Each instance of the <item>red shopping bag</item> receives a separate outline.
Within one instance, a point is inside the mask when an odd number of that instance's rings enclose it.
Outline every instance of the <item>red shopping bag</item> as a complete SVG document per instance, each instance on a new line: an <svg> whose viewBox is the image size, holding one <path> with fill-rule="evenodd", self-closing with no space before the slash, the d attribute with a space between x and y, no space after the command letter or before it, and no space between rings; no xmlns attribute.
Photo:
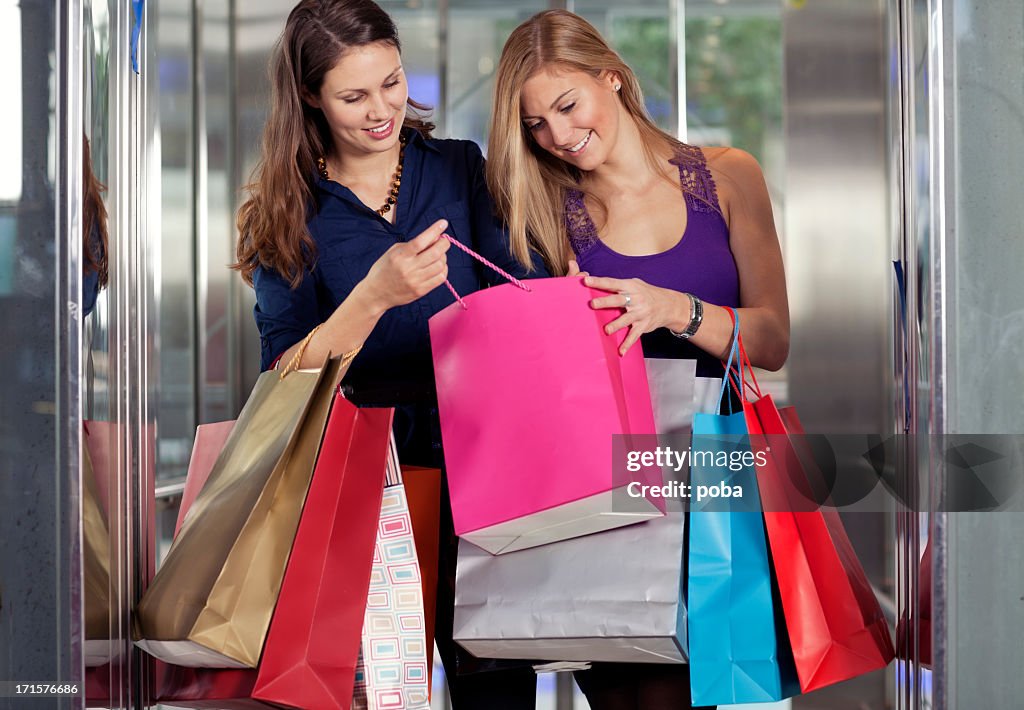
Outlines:
<svg viewBox="0 0 1024 710"><path fill-rule="evenodd" d="M651 435L656 432L642 352L634 347L623 357L617 352L626 331L610 336L603 329L619 313L590 307L589 300L607 293L587 288L579 278L547 278L502 285L476 292L430 317L429 326L455 533L495 555L623 526L664 515L664 500L615 496L633 480L653 486L663 483L660 467L644 467L629 480L613 475L613 441L617 435Z"/></svg>
<svg viewBox="0 0 1024 710"><path fill-rule="evenodd" d="M258 699L309 709L342 707L351 701L385 473L383 463L388 455L393 409L359 409L337 394L310 489L260 663L253 694Z"/></svg>
<svg viewBox="0 0 1024 710"><path fill-rule="evenodd" d="M173 707L202 708L213 710L247 710L254 709L267 710L275 706L252 698L252 691L258 671L251 669L240 670L226 669L206 669L176 666L156 660L156 670L157 702Z"/></svg>
<svg viewBox="0 0 1024 710"><path fill-rule="evenodd" d="M741 371L739 378L746 389L748 376L756 398L743 404L753 450L764 454L765 465L759 468L758 479L764 510L764 519L790 642L802 693L885 668L895 655L887 622L836 510L828 506L808 511L807 498L820 474L803 468L811 463L801 459L791 438L805 434L793 408L778 409L770 395L762 395L740 337Z"/></svg>
<svg viewBox="0 0 1024 710"><path fill-rule="evenodd" d="M410 515L417 557L420 566L423 589L423 599L425 618L425 636L428 646L432 646L434 635L439 562L441 471L436 469L402 465L402 473ZM428 689L431 689L433 653L427 652L428 675Z"/></svg>
<svg viewBox="0 0 1024 710"><path fill-rule="evenodd" d="M393 409L359 409L336 395L259 666L253 670L195 669L164 665L158 676L158 700L171 705L204 708L290 707L308 709L348 707L351 700L383 485ZM200 490L216 455L194 458L188 474Z"/></svg>
<svg viewBox="0 0 1024 710"><path fill-rule="evenodd" d="M933 581L931 541L929 538L919 563L917 608L904 611L897 625L897 645L901 659L917 661L925 668L932 668L933 659L932 646L932 603L931 590Z"/></svg>

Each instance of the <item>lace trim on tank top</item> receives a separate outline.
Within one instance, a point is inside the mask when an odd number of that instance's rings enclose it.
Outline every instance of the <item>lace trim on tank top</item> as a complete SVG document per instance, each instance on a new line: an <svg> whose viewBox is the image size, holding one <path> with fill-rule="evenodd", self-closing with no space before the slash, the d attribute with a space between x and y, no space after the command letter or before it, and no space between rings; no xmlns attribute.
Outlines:
<svg viewBox="0 0 1024 710"><path fill-rule="evenodd" d="M669 161L678 167L681 186L685 195L688 208L698 212L709 213L715 212L721 213L716 186L710 170L707 165L703 152L699 147L680 143L675 156Z"/></svg>
<svg viewBox="0 0 1024 710"><path fill-rule="evenodd" d="M564 200L564 216L567 233L573 251L577 257L588 251L598 240L597 230L585 205L583 192L575 189L567 189Z"/></svg>
<svg viewBox="0 0 1024 710"><path fill-rule="evenodd" d="M704 213L721 213L716 186L701 149L695 146L680 144L677 149L676 154L669 162L678 167L680 183L689 210ZM577 256L581 256L592 248L598 241L598 231L585 205L583 192L575 189L567 189L564 200L564 220L571 247Z"/></svg>

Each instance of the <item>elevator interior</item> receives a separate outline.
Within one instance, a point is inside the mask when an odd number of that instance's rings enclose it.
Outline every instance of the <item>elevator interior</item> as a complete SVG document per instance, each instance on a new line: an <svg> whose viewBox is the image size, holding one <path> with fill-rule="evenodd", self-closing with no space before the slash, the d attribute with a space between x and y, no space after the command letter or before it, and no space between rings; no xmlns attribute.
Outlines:
<svg viewBox="0 0 1024 710"><path fill-rule="evenodd" d="M256 156L268 98L267 59L291 4L275 0L66 0L0 0L5 111L5 167L0 170L0 357L10 365L0 415L0 679L91 679L110 690L105 707L143 707L148 701L147 665L130 644L130 607L169 544L197 424L235 418L258 374L259 342L252 316L253 293L232 270L235 210ZM945 459L932 442L935 434L1021 434L1024 289L1016 275L1024 259L1024 203L1012 192L1024 138L1024 75L1018 60L1024 50L1024 14L1016 0L642 0L570 0L567 7L593 21L638 72L654 119L692 144L731 144L753 153L764 167L783 244L792 317L792 351L785 369L765 378L777 400L796 404L814 430L832 435L919 433L897 463L939 491ZM1023 524L1018 514L891 512L844 515L855 545L893 624L907 614L916 628L925 598L931 606L930 660L916 632L902 638L901 659L889 670L792 701L793 708L1017 707L1023 694L1018 640L1024 627L1024 560L1017 544ZM503 40L517 23L549 5L546 1L404 0L380 3L398 20L412 96L433 106L438 135L484 140L494 73ZM83 645L81 486L86 437L102 430L109 447L110 583L107 643ZM110 280L87 313L83 299L83 190L91 174L104 188ZM548 676L541 682L541 707L573 708L571 682ZM905 271L905 302L901 302L892 262ZM921 580L923 555L931 560L930 580ZM0 708L18 706L1 695Z"/></svg>

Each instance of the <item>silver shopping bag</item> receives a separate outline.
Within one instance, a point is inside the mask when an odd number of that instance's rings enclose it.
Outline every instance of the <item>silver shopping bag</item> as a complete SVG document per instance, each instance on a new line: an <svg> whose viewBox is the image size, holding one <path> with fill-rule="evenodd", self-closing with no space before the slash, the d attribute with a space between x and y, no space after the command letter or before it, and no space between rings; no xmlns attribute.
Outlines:
<svg viewBox="0 0 1024 710"><path fill-rule="evenodd" d="M674 442L678 440L688 443L692 427L694 413L717 413L722 379L717 377L696 377L696 359L667 359L645 358L645 366L650 390L655 421L660 437Z"/></svg>
<svg viewBox="0 0 1024 710"><path fill-rule="evenodd" d="M585 661L681 663L686 661L686 612L682 596L684 516L671 510L666 516L630 526L538 547L496 556L464 540L459 543L453 639L477 657Z"/></svg>
<svg viewBox="0 0 1024 710"><path fill-rule="evenodd" d="M474 655L481 657L581 661L686 663L686 611L682 595L685 519L678 504L668 506L669 513L663 518L535 548L495 556L467 542L459 541L453 638ZM714 382L695 377L694 360L648 360L646 364L656 424L667 442L688 442L694 409L702 407L703 393ZM672 471L670 476L679 481L687 472Z"/></svg>

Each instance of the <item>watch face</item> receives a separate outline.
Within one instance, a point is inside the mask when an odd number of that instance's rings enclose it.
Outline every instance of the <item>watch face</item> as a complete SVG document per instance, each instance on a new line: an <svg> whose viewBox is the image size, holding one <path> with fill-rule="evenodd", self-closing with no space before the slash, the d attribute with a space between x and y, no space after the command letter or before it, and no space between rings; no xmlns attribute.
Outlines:
<svg viewBox="0 0 1024 710"><path fill-rule="evenodd" d="M690 336L696 333L702 322L703 310L703 305L699 298L693 297L694 305L694 311L693 318L687 330Z"/></svg>
<svg viewBox="0 0 1024 710"><path fill-rule="evenodd" d="M689 339L696 331L702 320L702 302L696 297L691 294L687 293L690 303L690 319L687 325L683 331L679 332L669 329L669 332L676 337L683 339Z"/></svg>

